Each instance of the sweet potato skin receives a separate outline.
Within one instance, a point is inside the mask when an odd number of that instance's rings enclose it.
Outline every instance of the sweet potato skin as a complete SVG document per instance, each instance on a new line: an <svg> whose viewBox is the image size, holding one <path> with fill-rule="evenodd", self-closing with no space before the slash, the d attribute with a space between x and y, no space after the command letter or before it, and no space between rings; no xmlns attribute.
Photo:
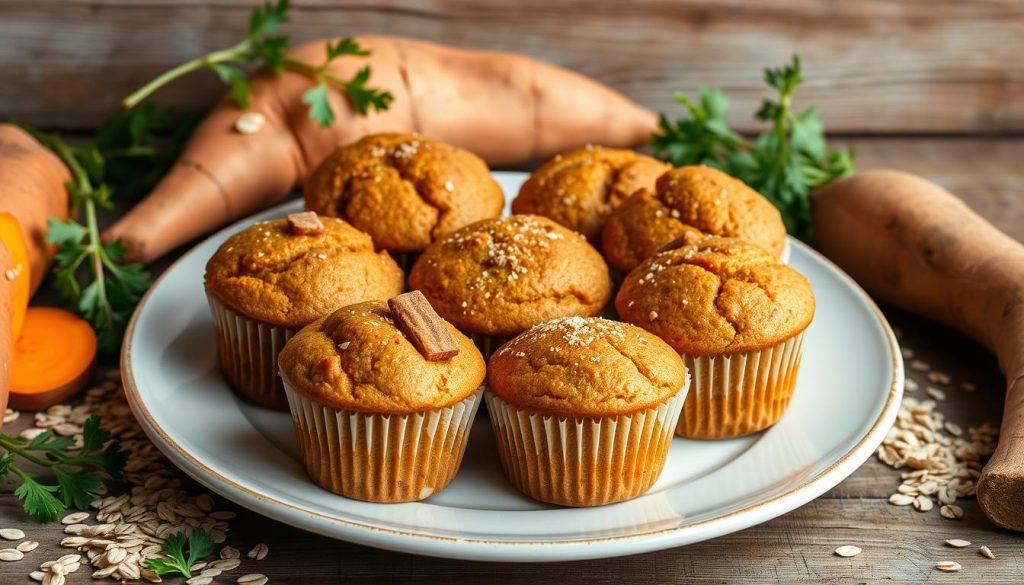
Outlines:
<svg viewBox="0 0 1024 585"><path fill-rule="evenodd" d="M64 221L68 215L68 198L65 183L71 179L69 172L59 159L22 129L10 124L0 124L0 209L10 212L19 222L27 244L33 293L42 284L55 251L55 247L46 243L47 218L52 216Z"/></svg>
<svg viewBox="0 0 1024 585"><path fill-rule="evenodd" d="M13 351L12 329L9 321L13 312L14 288L13 283L0 276L0 409L6 408L10 392L10 379ZM0 241L0 275L13 266L15 262L14 257L6 247ZM4 424L0 419L0 430Z"/></svg>
<svg viewBox="0 0 1024 585"><path fill-rule="evenodd" d="M994 352L1008 381L999 445L979 479L977 497L987 516L1000 526L1024 532L1024 436L1024 247L969 209L962 201L935 184L909 174L895 171L868 171L835 182L816 193L814 223L820 249L873 294L910 311L940 321L969 334Z"/></svg>
<svg viewBox="0 0 1024 585"><path fill-rule="evenodd" d="M251 110L265 115L266 123L259 132L244 135L232 129L241 112L227 95L197 128L176 165L151 195L104 233L104 241L119 239L128 247L127 261L148 261L223 224L268 206L298 185L336 147L377 132L414 132L476 152L491 165L524 162L592 143L623 147L645 143L656 125L656 116L615 92L583 76L518 55L466 50L398 37L362 36L357 41L373 53L366 59L341 58L330 65L332 74L348 79L362 66L372 66L372 85L390 90L395 97L389 110L358 116L339 92L331 92L331 104L338 117L332 127L322 129L310 118L300 95L313 84L309 76L288 70L276 76L263 72L252 76ZM323 62L325 41L317 41L295 48L289 56L309 63Z"/></svg>

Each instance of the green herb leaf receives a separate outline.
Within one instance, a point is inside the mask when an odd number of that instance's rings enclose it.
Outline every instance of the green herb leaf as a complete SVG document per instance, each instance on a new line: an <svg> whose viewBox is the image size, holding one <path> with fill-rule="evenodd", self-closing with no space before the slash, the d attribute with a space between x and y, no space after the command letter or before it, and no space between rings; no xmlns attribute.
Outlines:
<svg viewBox="0 0 1024 585"><path fill-rule="evenodd" d="M763 195L778 208L789 232L806 239L810 237L811 215L810 192L854 170L852 153L847 150L832 150L827 147L823 125L816 108L810 107L797 116L792 113L792 99L794 91L803 81L800 58L794 55L792 62L783 67L765 69L764 81L777 92L777 98L764 100L755 115L757 119L770 123L770 128L761 133L753 143L730 129L725 118L729 100L722 91L701 89L699 104L680 94L676 94L676 100L686 108L688 116L672 121L663 115L651 143L657 155L674 165L704 164L718 168L742 180Z"/></svg>
<svg viewBox="0 0 1024 585"><path fill-rule="evenodd" d="M102 478L96 472L81 470L68 472L57 469L55 475L58 482L61 496L65 507L73 507L77 509L86 509L91 501L95 498L95 493L103 484Z"/></svg>
<svg viewBox="0 0 1024 585"><path fill-rule="evenodd" d="M0 479L4 478L10 473L11 467L17 456L13 453L9 452L0 456Z"/></svg>
<svg viewBox="0 0 1024 585"><path fill-rule="evenodd" d="M327 60L329 62L336 58L344 55L361 56L367 56L371 54L370 50L363 49L356 40L350 37L346 37L334 42L328 42L326 46Z"/></svg>
<svg viewBox="0 0 1024 585"><path fill-rule="evenodd" d="M250 106L249 95L251 88L246 76L241 70L234 66L216 63L214 63L209 66L217 73L221 80L229 85L231 89L233 99L241 108L245 109Z"/></svg>
<svg viewBox="0 0 1024 585"><path fill-rule="evenodd" d="M178 532L170 535L165 539L162 548L163 557L155 557L147 560L145 566L159 575L179 573L186 578L191 578L190 567L199 560L210 555L213 550L213 542L209 535L202 528L194 528L187 538L183 532ZM186 546L189 550L186 555Z"/></svg>
<svg viewBox="0 0 1024 585"><path fill-rule="evenodd" d="M45 523L57 520L65 509L63 504L54 494L59 490L58 486L45 485L38 482L30 476L23 472L19 473L22 483L15 489L14 493L17 498L23 501L23 508L26 514L38 522Z"/></svg>
<svg viewBox="0 0 1024 585"><path fill-rule="evenodd" d="M255 8L251 13L249 22L248 33L249 37L255 37L267 34L275 31L282 25L288 21L288 12L290 5L289 0L281 0L276 3L266 2L264 6Z"/></svg>
<svg viewBox="0 0 1024 585"><path fill-rule="evenodd" d="M377 111L386 111L393 100L393 96L390 92L367 86L371 72L368 66L360 69L354 77L345 84L345 92L351 106L361 115L366 115L370 109Z"/></svg>
<svg viewBox="0 0 1024 585"><path fill-rule="evenodd" d="M327 83L323 80L319 84L303 93L301 101L309 106L309 117L315 121L322 127L329 127L334 124L335 116L330 104Z"/></svg>

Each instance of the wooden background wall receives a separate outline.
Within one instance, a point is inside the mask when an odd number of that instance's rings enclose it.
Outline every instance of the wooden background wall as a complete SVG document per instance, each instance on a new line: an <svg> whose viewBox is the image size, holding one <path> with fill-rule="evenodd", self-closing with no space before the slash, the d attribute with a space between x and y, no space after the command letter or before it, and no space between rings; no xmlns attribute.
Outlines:
<svg viewBox="0 0 1024 585"><path fill-rule="evenodd" d="M587 73L657 110L676 111L670 93L677 89L692 93L699 85L720 86L733 97L732 122L742 129L756 128L750 117L764 93L760 72L764 66L783 64L794 51L803 56L808 84L797 97L800 104L818 103L830 131L837 134L1008 134L1024 132L1024 3L1019 0L791 0L700 2L693 0L527 0L515 3L492 0L409 0L361 1L298 0L287 29L297 40L367 32L403 34L461 45L519 51ZM252 0L0 0L0 118L12 117L48 128L85 129L92 127L131 90L167 66L241 40ZM209 73L172 86L160 96L164 101L191 105L207 104L222 91Z"/></svg>

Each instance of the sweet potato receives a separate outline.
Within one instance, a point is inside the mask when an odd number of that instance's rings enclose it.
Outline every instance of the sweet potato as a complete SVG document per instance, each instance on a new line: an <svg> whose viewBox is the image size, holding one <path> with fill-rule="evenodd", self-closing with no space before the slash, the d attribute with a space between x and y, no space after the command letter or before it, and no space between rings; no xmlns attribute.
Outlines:
<svg viewBox="0 0 1024 585"><path fill-rule="evenodd" d="M339 59L332 62L331 72L345 79L367 64L372 67L372 85L392 91L395 98L388 111L361 117L354 112L338 91L332 92L332 108L340 114L332 127L323 129L310 119L300 97L314 82L302 73L288 71L276 76L263 71L252 77L251 111L264 115L265 123L254 133L241 133L234 128L242 112L227 95L195 131L178 162L150 196L105 232L105 241L120 238L128 249L127 260L148 261L221 225L265 207L296 187L331 150L373 132L416 132L473 151L493 165L527 161L591 143L625 147L646 142L656 124L656 116L609 89L581 75L514 54L472 51L398 37L364 36L357 41L373 53L367 59ZM297 47L289 56L312 64L323 61L325 40Z"/></svg>
<svg viewBox="0 0 1024 585"><path fill-rule="evenodd" d="M873 294L907 310L947 324L970 335L993 351L1007 380L1004 415L998 447L979 478L977 496L982 508L992 521L1003 527L1024 532L1024 423L1024 246L1002 233L938 185L904 172L868 171L838 181L821 190L815 197L814 225L821 250Z"/></svg>

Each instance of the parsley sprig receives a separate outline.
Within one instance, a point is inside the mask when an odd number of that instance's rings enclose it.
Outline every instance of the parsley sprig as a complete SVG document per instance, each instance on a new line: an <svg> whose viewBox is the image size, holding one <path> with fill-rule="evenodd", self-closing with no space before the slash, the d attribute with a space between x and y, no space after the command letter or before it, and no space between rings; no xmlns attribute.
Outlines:
<svg viewBox="0 0 1024 585"><path fill-rule="evenodd" d="M363 67L350 79L343 79L328 73L327 68L333 60L345 56L365 57L371 53L349 37L327 45L325 59L322 64L312 64L289 58L286 54L290 40L288 36L276 34L279 29L288 20L289 0L279 0L256 8L251 13L246 37L234 46L212 52L181 64L160 75L126 98L122 104L127 108L135 107L158 89L180 77L202 69L212 70L225 83L229 85L234 101L243 109L248 107L251 88L243 68L260 64L276 74L288 69L310 74L317 84L302 94L302 101L309 106L309 116L323 128L334 124L335 114L329 100L329 88L333 86L341 90L354 110L363 116L371 110L382 111L387 109L393 98L390 92L367 86L371 72L369 67Z"/></svg>
<svg viewBox="0 0 1024 585"><path fill-rule="evenodd" d="M766 68L764 74L765 83L777 92L777 99L765 99L755 116L771 126L751 142L732 130L724 118L730 102L721 90L699 89L700 99L696 103L680 92L674 98L686 108L689 116L672 121L662 114L658 131L652 137L652 146L660 157L674 165L704 164L718 168L742 180L770 200L780 211L789 232L805 239L810 236L811 218L810 192L855 170L852 153L848 150L829 149L826 144L823 125L815 107L808 107L797 115L793 110L793 93L803 81L799 56L794 56L791 63L781 68Z"/></svg>
<svg viewBox="0 0 1024 585"><path fill-rule="evenodd" d="M188 537L181 531L170 535L164 541L162 548L163 557L149 558L144 565L159 576L175 573L179 573L187 579L192 577L190 569L197 561L210 555L213 551L213 541L207 532L201 528L194 528Z"/></svg>
<svg viewBox="0 0 1024 585"><path fill-rule="evenodd" d="M100 418L93 416L86 421L83 430L83 446L74 450L74 439L69 436L58 436L48 430L30 440L0 433L0 479L12 474L21 481L13 494L22 501L25 513L40 523L56 521L67 508L85 509L96 496L96 492L103 483L104 476L119 479L125 460L118 441L111 439L110 434L100 426ZM45 483L18 465L19 458L46 468L54 474L56 484Z"/></svg>

